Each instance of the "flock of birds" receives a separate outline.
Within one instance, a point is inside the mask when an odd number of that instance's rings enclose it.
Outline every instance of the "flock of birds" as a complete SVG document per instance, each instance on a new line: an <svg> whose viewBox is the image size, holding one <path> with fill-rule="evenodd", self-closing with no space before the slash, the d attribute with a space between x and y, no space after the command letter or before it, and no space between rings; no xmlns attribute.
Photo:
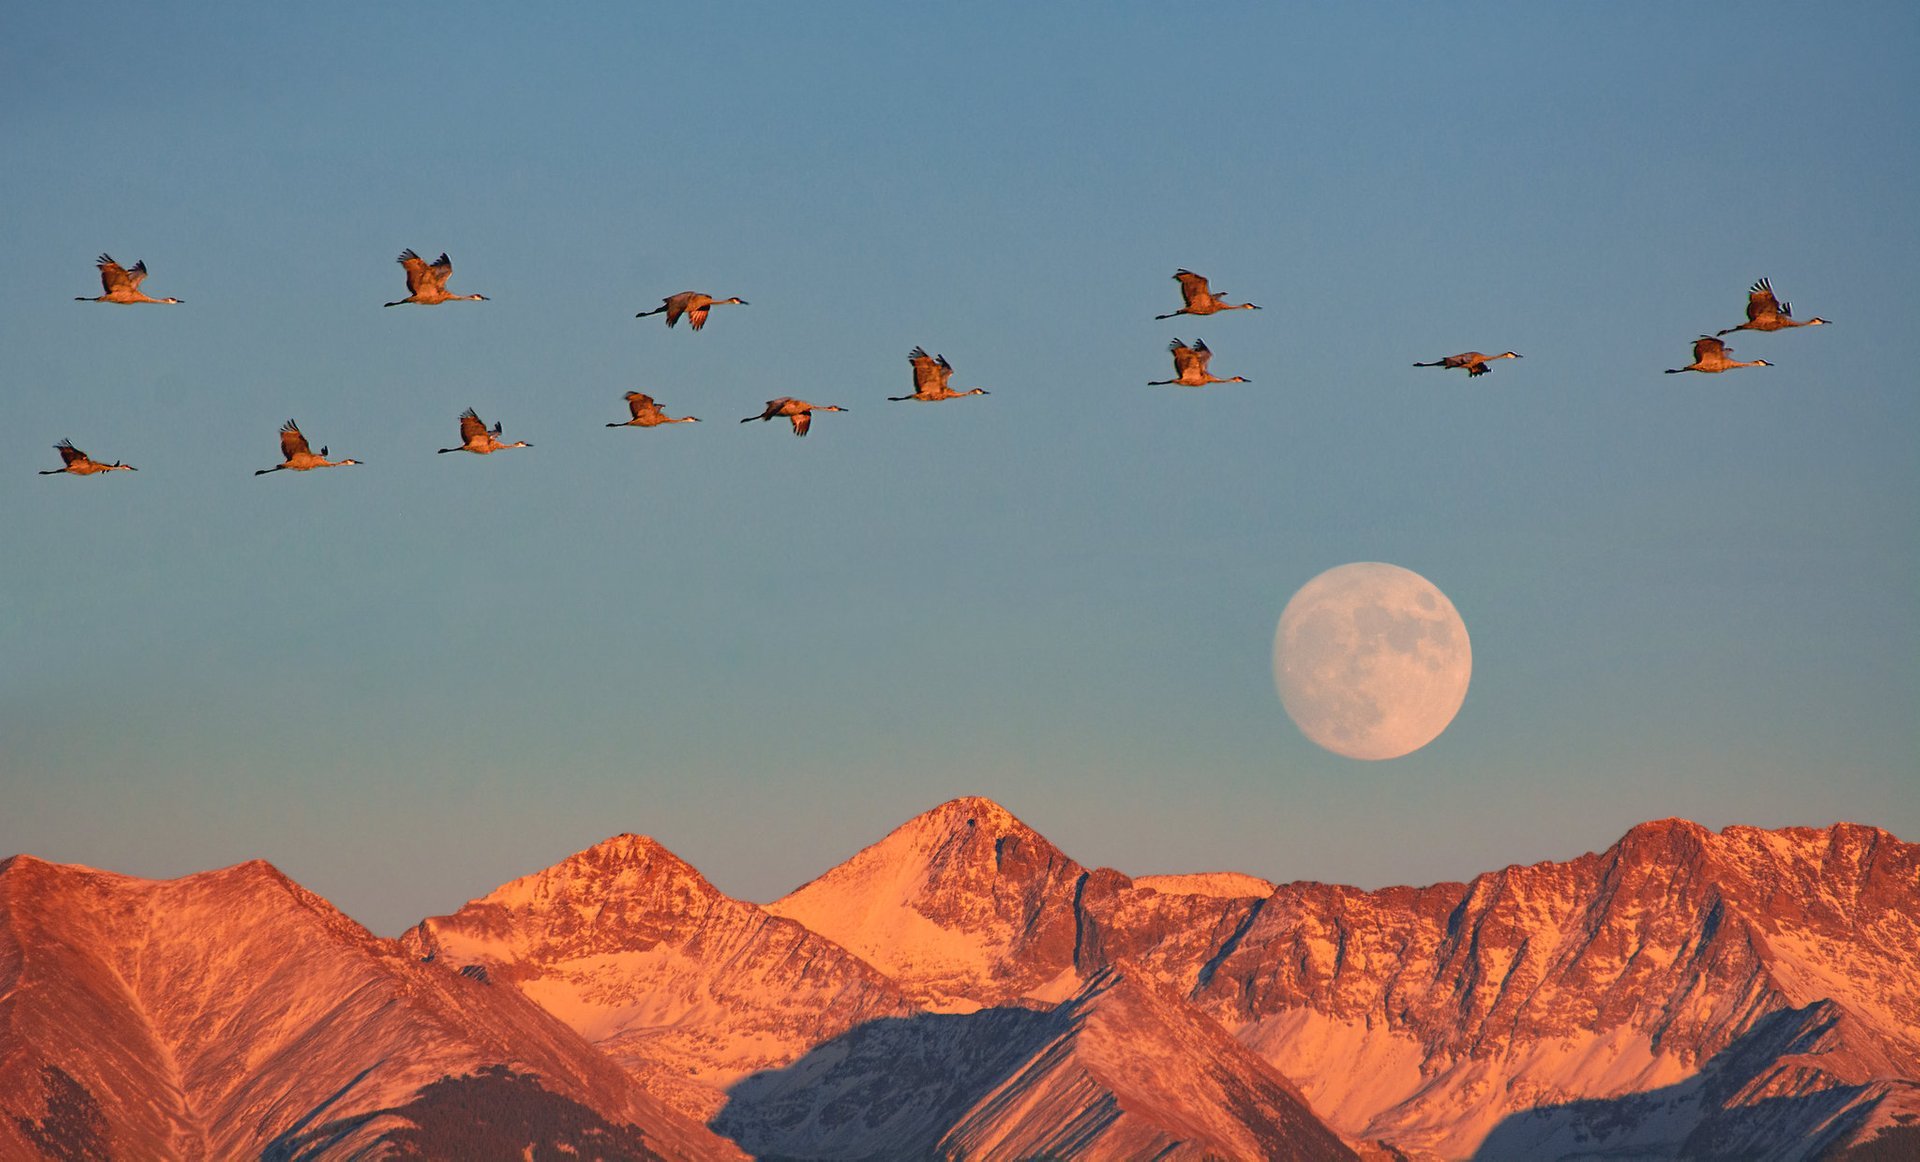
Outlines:
<svg viewBox="0 0 1920 1162"><path fill-rule="evenodd" d="M1770 332L1831 322L1817 316L1804 321L1793 319L1791 304L1780 301L1764 276L1750 288L1745 322L1695 340L1692 363L1665 371L1717 373L1741 367L1772 366L1767 360L1737 361L1719 337L1741 330ZM453 266L446 252L430 263L408 248L396 259L406 270L408 297L383 304L388 307L410 304L429 306L454 301L488 301L483 294L452 294L445 288ZM931 355L918 345L908 354L915 390L888 401L938 402L990 393L981 386L958 392L949 385L954 369L943 355ZM183 299L150 297L139 289L149 273L143 260L127 268L102 253L96 261L104 293L97 297L77 296L76 301L121 304L181 304ZM1169 343L1175 377L1147 384L1197 387L1215 383L1249 383L1244 377L1217 378L1208 370L1213 351L1200 339L1188 344L1176 337ZM1172 277L1179 282L1185 305L1155 320L1262 308L1250 303L1230 303L1201 275L1182 268ZM360 464L354 459L329 460L327 445L315 454L295 421L289 420L279 430L282 463L254 475ZM637 313L637 319L663 313L669 329L685 317L694 331L702 331L714 306L749 304L739 297L717 299L703 292L687 291L666 297L658 308ZM526 441L504 442L499 421L489 428L471 407L459 416L460 443L438 452L489 453L533 446ZM762 414L742 418L741 423L787 418L796 437L808 434L814 412L844 412L850 409L782 396L768 401ZM669 417L650 395L633 390L625 394L631 417L606 427L650 427L700 421L694 416ZM92 475L135 468L117 460L110 464L95 460L65 439L55 446L64 465L38 474ZM1523 358L1511 350L1494 356L1471 350L1412 367L1464 368L1470 378L1489 373L1492 361Z"/></svg>

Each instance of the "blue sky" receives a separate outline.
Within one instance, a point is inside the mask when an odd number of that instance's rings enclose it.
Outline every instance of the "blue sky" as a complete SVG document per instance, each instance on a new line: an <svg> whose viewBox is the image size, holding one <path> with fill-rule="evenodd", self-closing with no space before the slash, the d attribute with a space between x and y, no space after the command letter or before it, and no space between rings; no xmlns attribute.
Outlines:
<svg viewBox="0 0 1920 1162"><path fill-rule="evenodd" d="M1082 861L1139 873L1219 869L1355 883L1427 882L1599 848L1647 817L1775 825L1857 820L1920 837L1917 403L1905 312L1916 246L1919 14L1909 6L1116 6L1105 9L581 5L557 15L514 6L165 9L116 3L23 11L0 46L8 277L0 281L0 520L10 550L0 562L0 849L163 877L262 855L384 934L620 831L652 833L737 896L770 900L947 797L992 795ZM1300 583L1354 559L1414 568L1448 593L1474 637L1475 682L1452 729L1408 759L1368 765L1319 751L1287 722L1268 672L1273 622ZM1672 377L1696 335L1740 322L1747 284L1763 275L1821 328L1728 340L1774 368ZM948 405L896 404L918 343L994 394ZM401 248L454 257L452 288L492 302L402 309ZM287 417L362 469L257 478ZM98 252L151 266L147 289L184 307L91 306ZM747 298L697 335L633 315L686 288ZM1183 266L1265 311L1164 322ZM535 448L496 457L438 456L468 405ZM785 394L844 406L804 440L738 420ZM1230 387L1163 389L1172 337L1205 339ZM704 424L608 431L635 387ZM61 437L140 473L43 479ZM1470 348L1526 354L1479 379L1408 365Z"/></svg>

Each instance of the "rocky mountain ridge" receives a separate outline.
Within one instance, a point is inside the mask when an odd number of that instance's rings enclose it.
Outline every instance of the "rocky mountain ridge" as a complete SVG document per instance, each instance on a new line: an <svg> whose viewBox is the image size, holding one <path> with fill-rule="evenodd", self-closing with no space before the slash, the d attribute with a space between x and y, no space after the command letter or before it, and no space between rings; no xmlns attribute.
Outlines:
<svg viewBox="0 0 1920 1162"><path fill-rule="evenodd" d="M419 1077L381 1074L388 1132L413 1132L432 1119L406 1104L432 1088L431 1068L503 1091L531 1076L617 1127L640 1126L648 1147L793 1158L1226 1157L1554 1158L1606 1154L1659 1158L1897 1157L1920 1149L1920 847L1866 826L1712 831L1677 819L1639 825L1603 853L1485 873L1469 882L1367 891L1317 883L1271 884L1231 872L1141 879L1079 864L990 799L960 798L922 814L789 895L764 907L728 897L653 839L619 835L382 943L315 898L295 901L363 955L399 962L449 996L509 995L546 1022L493 1014L501 1041L435 1054ZM155 1094L208 1092L200 1077L231 1075L258 1094L292 1082L269 1066L299 1055L246 1022L222 1065L178 1063L200 1016L156 1020L118 1010L106 984L55 999L105 1026L131 1030L93 1057L39 1025L28 1028L8 974L74 937L20 922L20 893L1 893L0 1063L56 1068L91 1095L93 1077L141 1075ZM34 1094L0 1086L0 1144L50 1132L64 1083L44 1072ZM187 1158L203 1143L209 1105L161 1101L124 1124ZM176 940L222 950L233 935L173 899L142 904ZM286 981L287 967L221 953L220 971ZM317 1007L303 1037L353 1018L351 1005L336 1016ZM632 1105L621 1084L688 1114ZM509 1044L523 1023L546 1055Z"/></svg>

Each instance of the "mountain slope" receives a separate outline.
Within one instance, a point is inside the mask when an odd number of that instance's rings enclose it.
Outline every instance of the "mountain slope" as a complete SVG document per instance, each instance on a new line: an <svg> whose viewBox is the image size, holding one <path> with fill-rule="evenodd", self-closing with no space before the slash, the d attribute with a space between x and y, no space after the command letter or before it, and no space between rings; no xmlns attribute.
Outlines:
<svg viewBox="0 0 1920 1162"><path fill-rule="evenodd" d="M621 1140L632 1157L737 1158L731 1146L652 1099L564 1026L514 992L418 964L392 941L380 940L266 864L255 862L169 881L148 881L18 856L0 863L0 1128L0 1156L31 1156L54 1142L70 1153L136 1158L345 1156L417 1131L416 1115L490 1077L512 1077L522 1123L552 1129L553 1141Z"/></svg>
<svg viewBox="0 0 1920 1162"><path fill-rule="evenodd" d="M795 923L723 894L666 848L645 836L621 835L505 886L447 916L427 919L402 937L403 945L448 967L480 966L493 981L512 984L603 1050L664 1099L703 1122L720 1107L726 1086L747 1073L783 1065L860 1022L910 1013L914 1008L890 980L834 943Z"/></svg>
<svg viewBox="0 0 1920 1162"><path fill-rule="evenodd" d="M1859 1143L1881 1126L1905 1126L1911 1099L1904 1081L1920 1072L1920 848L1859 825L1773 831L1736 827L1719 834L1677 819L1638 826L1605 853L1485 874L1470 883L1369 891L1318 884L1285 884L1259 900L1216 888L1248 881L1221 876L1156 881L1217 890L1190 894L1160 892L1108 869L1088 871L989 800L959 799L927 812L770 907L858 951L925 1002L955 1012L977 1005L1039 1005L1069 994L1101 970L1124 960L1185 996L1299 1082L1317 1111L1344 1134L1452 1157L1468 1155L1499 1126L1510 1141L1520 1111L1561 1109L1679 1087L1711 1068L1716 1076L1792 1077L1796 1093L1846 1097L1832 1111L1804 1101L1784 1105L1747 1085L1726 1087L1727 1107L1699 1105L1661 1141L1679 1142L1701 1127L1769 1124L1795 1142ZM1773 1015L1831 1003L1842 1020L1821 1023L1820 1052L1761 1069L1751 1056L1779 1039L1754 1034ZM1615 1118L1649 1117L1645 1101L1614 1110Z"/></svg>
<svg viewBox="0 0 1920 1162"><path fill-rule="evenodd" d="M972 797L953 800L916 817L846 861L766 908L839 942L885 972L925 1006L940 1011L965 1012L980 1006L1053 1004L1075 993L1091 975L1124 958L1184 987L1192 984L1207 961L1257 909L1260 897L1238 894L1253 877L1195 877L1192 891L1144 889L1116 870L1084 868L992 800ZM1169 888L1188 888L1181 876L1161 880Z"/></svg>
<svg viewBox="0 0 1920 1162"><path fill-rule="evenodd" d="M1792 1065L1796 1092L1837 1091L1882 1079L1920 1078L1920 876L1920 849L1864 826L1715 833L1682 820L1638 826L1605 853L1485 874L1469 884L1372 892L1300 883L1279 888L1195 996L1197 1001L1302 1084L1320 1112L1345 1132L1462 1157L1516 1112L1679 1087L1746 1038L1737 1071L1771 1074L1751 1062L1755 1030L1779 1014L1825 1004L1842 1019L1828 1024L1819 1054ZM1846 1119L1864 1128L1881 1097L1864 1092ZM1727 1099L1758 1111L1769 1095L1735 1089ZM1792 1139L1804 1142L1832 1113L1799 1127Z"/></svg>
<svg viewBox="0 0 1920 1162"><path fill-rule="evenodd" d="M1315 1117L1280 1073L1188 1006L1120 969L1099 973L1076 996L1048 1010L995 1009L876 1022L853 1030L786 1069L742 1081L714 1125L757 1155L797 1159L1167 1159L1352 1159L1356 1155Z"/></svg>

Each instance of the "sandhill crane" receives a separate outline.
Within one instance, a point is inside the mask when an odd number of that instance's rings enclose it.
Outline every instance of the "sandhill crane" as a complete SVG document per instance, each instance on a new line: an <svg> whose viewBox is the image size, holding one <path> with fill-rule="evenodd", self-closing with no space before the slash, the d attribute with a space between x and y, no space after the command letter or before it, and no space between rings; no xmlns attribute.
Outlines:
<svg viewBox="0 0 1920 1162"><path fill-rule="evenodd" d="M62 440L55 448L63 457L64 465L61 469L42 470L38 474L46 475L67 473L79 475L90 475L118 470L138 470L117 460L109 465L95 461L82 451L74 447L70 440Z"/></svg>
<svg viewBox="0 0 1920 1162"><path fill-rule="evenodd" d="M469 408L459 415L462 444L456 447L438 449L439 454L463 451L479 454L487 454L506 448L532 447L528 442L520 441L510 444L503 443L499 438L503 425L497 422L490 431L473 408Z"/></svg>
<svg viewBox="0 0 1920 1162"><path fill-rule="evenodd" d="M76 296L76 301L124 304L143 303L178 304L184 301L171 297L158 299L147 296L138 289L148 272L143 260L136 262L132 268L124 268L103 252L96 261L105 293L99 297Z"/></svg>
<svg viewBox="0 0 1920 1162"><path fill-rule="evenodd" d="M908 355L912 365L915 389L911 395L899 397L888 397L890 401L913 400L927 402L936 402L969 396L990 394L985 388L976 387L964 392L952 390L948 385L954 369L943 356L931 356L921 347L916 346Z"/></svg>
<svg viewBox="0 0 1920 1162"><path fill-rule="evenodd" d="M1490 369L1489 363L1495 360L1524 357L1512 351L1490 356L1475 351L1449 356L1438 361L1423 363L1416 362L1411 366L1420 367L1466 368L1469 376L1473 377L1488 373Z"/></svg>
<svg viewBox="0 0 1920 1162"><path fill-rule="evenodd" d="M1748 305L1746 309L1747 321L1735 327L1719 331L1716 335L1724 335L1740 330L1773 331L1803 326L1827 325L1830 321L1816 316L1803 322L1791 318L1791 304L1780 302L1776 297L1769 280L1763 277L1751 287Z"/></svg>
<svg viewBox="0 0 1920 1162"><path fill-rule="evenodd" d="M651 396L637 391L629 391L625 395L631 414L630 420L622 422L611 422L605 425L609 427L630 426L650 427L689 422L700 422L697 417L670 417L659 407Z"/></svg>
<svg viewBox="0 0 1920 1162"><path fill-rule="evenodd" d="M1209 315L1228 310L1245 309L1263 309L1251 303L1233 304L1227 303L1223 296L1210 292L1208 278L1182 268L1171 277L1180 282L1185 304L1182 308L1169 314L1156 316L1157 320L1169 319L1180 315Z"/></svg>
<svg viewBox="0 0 1920 1162"><path fill-rule="evenodd" d="M744 423L756 420L767 420L780 416L789 417L795 436L804 437L808 432L813 411L843 412L849 409L828 405L816 405L790 397L781 397L767 402L766 408L761 415L746 417L740 422Z"/></svg>
<svg viewBox="0 0 1920 1162"><path fill-rule="evenodd" d="M1176 337L1169 343L1169 349L1172 353L1176 375L1173 379L1162 381L1149 381L1149 385L1203 386L1210 383L1252 382L1240 376L1223 379L1211 375L1207 367L1213 354L1203 341L1197 340L1189 347Z"/></svg>
<svg viewBox="0 0 1920 1162"><path fill-rule="evenodd" d="M1764 359L1747 362L1732 360L1727 357L1732 350L1716 337L1702 335L1693 345L1694 362L1684 367L1676 369L1666 369L1666 373L1671 374L1693 371L1708 373L1716 373L1739 367L1762 366L1773 366Z"/></svg>
<svg viewBox="0 0 1920 1162"><path fill-rule="evenodd" d="M409 294L407 298L383 304L388 307L405 304L434 305L450 301L487 301L487 296L479 294L455 295L446 291L445 284L452 271L452 262L444 251L431 265L409 248L403 251L395 260L405 267Z"/></svg>
<svg viewBox="0 0 1920 1162"><path fill-rule="evenodd" d="M317 468L359 464L363 462L348 458L337 462L327 460L328 448L323 446L318 456L311 452L307 441L294 420L290 420L280 428L280 442L284 462L272 468L257 470L254 474L259 475L281 470L306 471Z"/></svg>
<svg viewBox="0 0 1920 1162"><path fill-rule="evenodd" d="M637 313L636 318L645 317L664 312L666 325L670 328L675 326L684 313L695 332L704 328L710 308L719 305L750 305L745 300L735 297L719 300L701 292L686 291L664 298L661 307Z"/></svg>

